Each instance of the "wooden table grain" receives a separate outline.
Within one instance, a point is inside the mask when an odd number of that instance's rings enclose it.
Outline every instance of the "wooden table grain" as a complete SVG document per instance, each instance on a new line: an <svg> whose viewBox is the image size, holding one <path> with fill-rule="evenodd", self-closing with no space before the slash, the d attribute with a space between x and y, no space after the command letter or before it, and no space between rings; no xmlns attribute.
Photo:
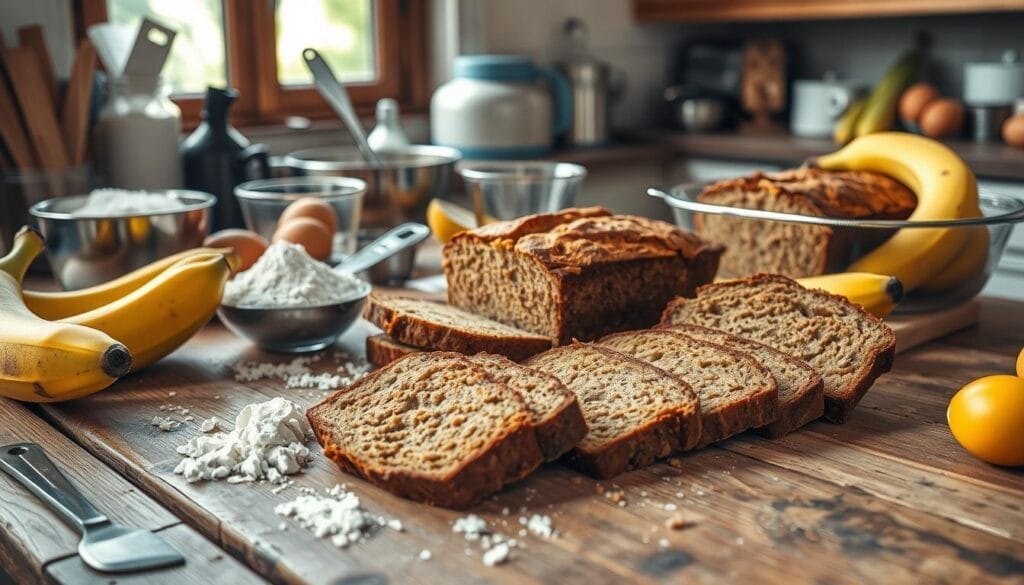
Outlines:
<svg viewBox="0 0 1024 585"><path fill-rule="evenodd" d="M342 472L320 455L294 486L275 494L268 484L188 483L172 472L179 458L174 448L199 432L199 422L213 415L230 422L245 404L283 395L307 407L327 394L318 390L289 390L279 381L235 382L230 366L244 360L284 362L291 358L261 353L214 322L171 357L86 400L35 408L41 416L187 524L264 577L276 583L617 583L630 582L905 583L1024 582L1024 472L987 465L966 454L952 439L945 422L945 408L954 391L977 376L1012 371L1014 357L1024 343L1024 303L983 298L979 325L900 354L892 371L877 382L845 426L818 422L774 442L749 434L602 483L553 463L471 510L486 519L494 530L518 538L524 544L504 566L484 567L479 546L452 532L453 520L466 514L404 501ZM357 493L370 511L403 520L404 532L383 530L367 541L341 549L274 514L274 505L295 498L299 487L328 488L341 482ZM361 353L362 340L371 328L362 322L311 367L325 373ZM187 408L196 420L173 432L160 432L150 421L167 403ZM559 535L552 539L519 534L521 516L549 514ZM48 573L57 580L73 576L56 563ZM685 522L681 530L669 529L665 521L677 515ZM606 494L622 492L622 505ZM422 550L432 551L429 561L418 558Z"/></svg>

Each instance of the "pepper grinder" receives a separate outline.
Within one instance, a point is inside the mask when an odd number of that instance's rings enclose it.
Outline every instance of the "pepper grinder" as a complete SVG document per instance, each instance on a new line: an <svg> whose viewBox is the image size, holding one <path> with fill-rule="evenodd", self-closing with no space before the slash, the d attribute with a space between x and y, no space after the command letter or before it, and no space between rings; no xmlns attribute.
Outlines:
<svg viewBox="0 0 1024 585"><path fill-rule="evenodd" d="M238 203L234 195L234 188L244 181L262 178L270 178L269 149L265 144L252 144L236 129L228 124L228 109L238 97L238 92L233 89L208 87L200 125L182 143L181 152L184 163L185 188L216 194L217 201L212 220L213 230L245 227Z"/></svg>

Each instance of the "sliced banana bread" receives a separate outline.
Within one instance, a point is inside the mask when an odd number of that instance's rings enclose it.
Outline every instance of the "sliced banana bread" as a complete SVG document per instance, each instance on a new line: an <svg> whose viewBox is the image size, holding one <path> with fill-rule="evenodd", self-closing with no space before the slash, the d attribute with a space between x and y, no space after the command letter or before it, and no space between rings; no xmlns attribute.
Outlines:
<svg viewBox="0 0 1024 585"><path fill-rule="evenodd" d="M380 328L390 337L396 341L409 345L465 354L484 352L503 355L517 362L551 347L553 342L548 337L527 332L468 312L442 303L418 299L371 295L364 313L365 318Z"/></svg>
<svg viewBox="0 0 1024 585"><path fill-rule="evenodd" d="M536 369L517 364L502 356L484 353L468 357L470 361L484 368L493 379L507 385L522 396L531 414L539 445L546 462L556 459L578 444L588 431L576 396L557 377Z"/></svg>
<svg viewBox="0 0 1024 585"><path fill-rule="evenodd" d="M775 379L778 390L779 416L775 421L757 429L759 433L770 438L780 437L822 416L824 411L823 380L817 372L803 361L758 342L714 329L693 325L676 325L669 328L688 336L748 353L768 369Z"/></svg>
<svg viewBox="0 0 1024 585"><path fill-rule="evenodd" d="M652 364L686 381L699 396L702 432L695 447L702 447L752 428L757 428L775 421L778 416L778 393L776 383L770 371L748 353L687 336L672 329L654 329L613 334L600 340L599 344Z"/></svg>
<svg viewBox="0 0 1024 585"><path fill-rule="evenodd" d="M648 465L659 459L693 445L700 434L699 402L695 393L685 382L654 366L603 347L586 344L575 343L534 356L525 363L529 366L549 373L560 379L577 396L589 432L565 458L567 463L595 477L608 478L628 470Z"/></svg>
<svg viewBox="0 0 1024 585"><path fill-rule="evenodd" d="M432 350L417 347L395 341L385 334L380 334L367 337L365 344L366 358L369 363L378 368L383 367L400 358L410 354L423 352Z"/></svg>
<svg viewBox="0 0 1024 585"><path fill-rule="evenodd" d="M707 285L700 288L696 299L679 298L670 303L663 316L663 324L695 324L722 330L763 343L806 362L822 376L824 382L825 418L840 424L848 420L855 406L878 376L891 369L895 351L895 337L891 329L880 320L842 297L819 290L811 290L784 276L760 274L744 279Z"/></svg>
<svg viewBox="0 0 1024 585"><path fill-rule="evenodd" d="M766 174L758 173L748 177L719 181L708 186L697 198L702 202L735 207L759 209L803 215L871 219L904 219L916 208L916 197L906 186L884 175L861 171L827 171L811 167ZM861 253L880 243L892 235L882 230L859 230L855 233L829 227L767 221L756 221L713 214L695 214L695 229L700 236L725 244L727 249L721 260L720 277L742 277L761 272L779 273L795 278L842 270L850 260L851 245L856 244ZM871 241L864 239L869 236L879 236Z"/></svg>
<svg viewBox="0 0 1024 585"><path fill-rule="evenodd" d="M348 388L335 393L308 411L308 417L325 454L342 468L400 496L444 507L464 508L493 493L506 484L523 478L543 462L529 411L521 395L491 377L484 368L459 354L437 352L410 355L370 374Z"/></svg>
<svg viewBox="0 0 1024 585"><path fill-rule="evenodd" d="M712 281L723 249L671 224L635 216L616 216L604 208L584 208L529 216L512 221L496 223L456 235L444 248L444 268L448 284L449 304L550 338L560 345L576 339L591 340L611 332L655 325L661 310L672 297L692 293L698 285Z"/></svg>

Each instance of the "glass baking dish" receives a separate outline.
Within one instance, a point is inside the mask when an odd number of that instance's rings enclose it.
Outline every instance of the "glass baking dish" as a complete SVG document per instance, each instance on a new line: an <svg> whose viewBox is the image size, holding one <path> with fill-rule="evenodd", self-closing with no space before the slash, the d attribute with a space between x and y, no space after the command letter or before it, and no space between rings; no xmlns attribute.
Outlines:
<svg viewBox="0 0 1024 585"><path fill-rule="evenodd" d="M984 190L979 191L979 202L983 217L977 218L927 221L848 219L819 216L810 216L756 209L739 208L699 202L696 197L705 189L706 183L688 183L679 185L667 192L656 188L648 188L648 195L660 198L672 209L676 224L690 230L695 230L694 217L698 214L728 216L747 221L787 223L829 227L850 242L846 265L880 244L899 229L945 228L967 230L982 227L989 232L987 257L984 267L955 287L939 292L909 291L896 310L901 313L929 312L959 304L975 296L982 290L998 264L1015 223L1024 221L1024 201Z"/></svg>

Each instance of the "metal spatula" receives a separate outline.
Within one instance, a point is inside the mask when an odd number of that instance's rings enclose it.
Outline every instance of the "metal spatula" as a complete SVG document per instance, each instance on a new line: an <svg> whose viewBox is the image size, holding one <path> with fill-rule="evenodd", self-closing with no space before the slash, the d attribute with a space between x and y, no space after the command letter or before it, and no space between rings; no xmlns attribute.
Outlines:
<svg viewBox="0 0 1024 585"><path fill-rule="evenodd" d="M22 443L0 447L0 467L44 502L67 522L76 526L82 535L78 550L84 562L96 570L106 572L127 572L164 567L185 563L184 557L157 535L145 530L127 528L113 523L93 506L55 466L38 444Z"/></svg>

